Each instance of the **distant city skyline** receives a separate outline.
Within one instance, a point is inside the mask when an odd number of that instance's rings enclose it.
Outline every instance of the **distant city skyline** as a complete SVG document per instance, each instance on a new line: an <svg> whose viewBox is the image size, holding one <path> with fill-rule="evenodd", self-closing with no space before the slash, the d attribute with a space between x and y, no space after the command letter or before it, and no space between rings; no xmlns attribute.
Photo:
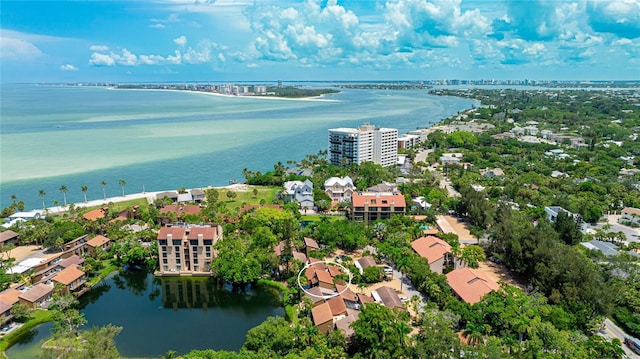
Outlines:
<svg viewBox="0 0 640 359"><path fill-rule="evenodd" d="M640 80L640 2L636 0L602 1L567 1L391 0L383 2L358 0L309 0L303 1L281 0L257 1L245 0L61 1L5 1L0 4L0 81L4 83L27 82L160 82L183 81L365 81L459 79L534 80Z"/></svg>

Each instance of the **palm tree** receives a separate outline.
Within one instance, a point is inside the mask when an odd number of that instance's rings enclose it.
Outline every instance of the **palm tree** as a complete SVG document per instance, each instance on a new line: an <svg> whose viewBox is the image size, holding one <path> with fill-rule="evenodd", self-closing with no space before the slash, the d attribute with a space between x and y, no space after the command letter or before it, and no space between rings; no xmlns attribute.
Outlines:
<svg viewBox="0 0 640 359"><path fill-rule="evenodd" d="M68 205L67 204L66 198L66 194L68 190L67 186L66 185L62 185L59 189L59 191L63 194L63 198L64 206Z"/></svg>
<svg viewBox="0 0 640 359"><path fill-rule="evenodd" d="M102 186L103 192L103 198L106 199L106 193L105 188L107 184L107 182L103 180L103 181L100 182L100 186Z"/></svg>
<svg viewBox="0 0 640 359"><path fill-rule="evenodd" d="M11 195L11 199L14 205L15 203L16 205L17 196L14 194Z"/></svg>
<svg viewBox="0 0 640 359"><path fill-rule="evenodd" d="M83 191L84 199L85 204L87 201L86 193L88 189L89 188L85 185L82 185L81 188L82 193Z"/></svg>
<svg viewBox="0 0 640 359"><path fill-rule="evenodd" d="M42 198L43 210L46 208L45 203L45 198L46 194L45 190L41 189L40 191L39 189L39 196Z"/></svg>
<svg viewBox="0 0 640 359"><path fill-rule="evenodd" d="M121 185L122 193L123 198L125 195L124 186L126 185L126 181L124 179L120 179L119 182L120 187Z"/></svg>
<svg viewBox="0 0 640 359"><path fill-rule="evenodd" d="M469 345L477 347L479 344L484 343L484 336L488 330L487 326L483 324L476 325L472 323L467 323L467 325L463 332L463 336L467 339Z"/></svg>

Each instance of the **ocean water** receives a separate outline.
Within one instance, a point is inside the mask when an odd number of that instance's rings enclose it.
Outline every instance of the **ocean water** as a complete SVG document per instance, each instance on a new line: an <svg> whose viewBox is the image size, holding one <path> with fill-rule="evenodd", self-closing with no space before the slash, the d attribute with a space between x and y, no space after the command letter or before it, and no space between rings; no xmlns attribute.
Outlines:
<svg viewBox="0 0 640 359"><path fill-rule="evenodd" d="M148 90L116 90L103 87L49 86L22 84L9 84L0 86L0 206L10 205L12 195L25 202L27 209L42 208L42 199L38 190L45 190L45 204L52 207L53 201L64 202L60 186L67 186L67 203L84 201L81 186L87 185L87 199L102 199L101 181L107 181L106 196L121 195L120 179L125 179L125 193L152 191L226 185L231 180L243 181L242 169L268 171L275 162L299 159L327 148L327 129L335 127L356 127L367 121L378 126L399 128L400 134L419 127L428 127L453 114L478 104L472 100L427 95L425 91L398 91L341 89L340 93L325 96L321 101L263 99L214 96L202 93Z"/></svg>

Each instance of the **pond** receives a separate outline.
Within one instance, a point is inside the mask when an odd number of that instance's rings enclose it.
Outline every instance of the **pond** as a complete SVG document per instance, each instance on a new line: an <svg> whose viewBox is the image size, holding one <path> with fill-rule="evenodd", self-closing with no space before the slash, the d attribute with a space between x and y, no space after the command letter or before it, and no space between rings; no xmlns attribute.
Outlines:
<svg viewBox="0 0 640 359"><path fill-rule="evenodd" d="M261 323L269 316L284 316L279 293L273 289L261 286L250 287L243 291L233 289L229 286L219 284L213 278L157 277L145 272L130 271L113 274L80 298L82 310L88 322L87 327L111 324L124 328L116 338L116 346L123 357L158 357L170 350L183 354L195 349L238 350L244 342L247 331ZM47 323L38 327L20 342L6 351L9 358L33 358L40 344L50 332L51 324Z"/></svg>

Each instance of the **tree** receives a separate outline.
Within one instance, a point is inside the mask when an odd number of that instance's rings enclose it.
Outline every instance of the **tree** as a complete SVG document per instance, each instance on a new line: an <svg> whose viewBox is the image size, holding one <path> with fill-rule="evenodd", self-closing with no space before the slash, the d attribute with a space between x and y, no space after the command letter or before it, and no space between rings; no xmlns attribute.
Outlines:
<svg viewBox="0 0 640 359"><path fill-rule="evenodd" d="M562 241L569 245L574 245L579 243L582 239L582 233L580 227L580 223L571 216L562 211L558 215L555 222L553 226Z"/></svg>
<svg viewBox="0 0 640 359"><path fill-rule="evenodd" d="M467 325L463 332L463 336L466 338L469 345L477 347L484 343L484 336L488 334L490 327L485 324L479 324L467 323Z"/></svg>
<svg viewBox="0 0 640 359"><path fill-rule="evenodd" d="M125 188L126 182L124 179L120 179L119 182L120 187L121 185L122 193L123 198L125 195L124 186Z"/></svg>
<svg viewBox="0 0 640 359"><path fill-rule="evenodd" d="M103 191L103 198L106 199L106 192L105 188L107 184L107 182L103 180L103 181L100 182L100 186L102 187Z"/></svg>
<svg viewBox="0 0 640 359"><path fill-rule="evenodd" d="M86 193L88 189L89 188L85 185L82 185L81 188L82 193L83 191L84 199L85 204L87 201Z"/></svg>
<svg viewBox="0 0 640 359"><path fill-rule="evenodd" d="M253 191L254 198L256 198L258 194L258 190L257 188L253 188L252 193Z"/></svg>
<svg viewBox="0 0 640 359"><path fill-rule="evenodd" d="M476 245L469 245L461 249L461 255L460 259L468 266L472 268L478 268L478 262L485 259L485 255L484 250L480 247Z"/></svg>
<svg viewBox="0 0 640 359"><path fill-rule="evenodd" d="M68 191L68 189L66 185L62 185L59 189L59 190L63 195L63 201L65 207L67 204L66 198L66 194Z"/></svg>
<svg viewBox="0 0 640 359"><path fill-rule="evenodd" d="M397 309L393 310L378 304L373 303L365 306L358 318L351 326L354 330L354 335L353 339L358 350L363 356L371 358L398 358L407 356L409 349L405 342L411 329L408 325L408 313Z"/></svg>
<svg viewBox="0 0 640 359"><path fill-rule="evenodd" d="M43 210L47 209L46 208L45 203L45 199L46 193L44 189L40 189L42 190L39 190L39 194L38 194L42 199Z"/></svg>

